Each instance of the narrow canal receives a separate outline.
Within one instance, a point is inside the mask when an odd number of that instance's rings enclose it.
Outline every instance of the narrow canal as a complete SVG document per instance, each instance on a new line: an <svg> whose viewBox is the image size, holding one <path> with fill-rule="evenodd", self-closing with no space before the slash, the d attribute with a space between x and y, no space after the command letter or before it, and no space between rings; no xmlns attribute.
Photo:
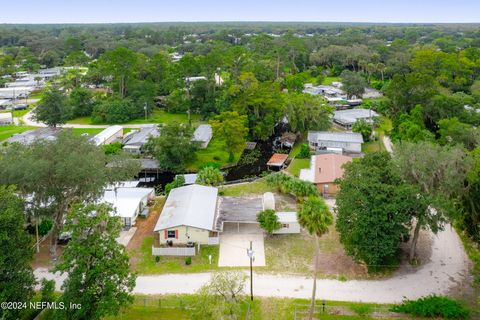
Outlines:
<svg viewBox="0 0 480 320"><path fill-rule="evenodd" d="M252 150L245 149L236 165L222 170L225 175L225 181L230 182L260 176L262 172L267 171L267 163L271 156L276 152L288 152L289 149L281 149L281 145L279 142L279 138L285 131L285 127L280 125L275 128L275 132L267 141L254 141L256 144L254 149ZM160 186L164 188L166 184L173 181L175 174L168 172L162 172L157 174L153 173L148 174L142 173L139 176L142 186L147 186L151 187Z"/></svg>

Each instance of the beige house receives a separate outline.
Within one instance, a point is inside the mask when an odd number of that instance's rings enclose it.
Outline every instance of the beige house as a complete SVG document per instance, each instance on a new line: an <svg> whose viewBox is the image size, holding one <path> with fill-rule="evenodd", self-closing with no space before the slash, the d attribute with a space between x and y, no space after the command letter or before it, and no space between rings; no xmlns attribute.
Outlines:
<svg viewBox="0 0 480 320"><path fill-rule="evenodd" d="M194 184L174 189L169 194L159 218L153 231L158 232L158 237L160 246L179 246L186 245L190 243L203 244L218 244L218 232L216 231L215 224L217 208L217 201L218 189L216 188Z"/></svg>

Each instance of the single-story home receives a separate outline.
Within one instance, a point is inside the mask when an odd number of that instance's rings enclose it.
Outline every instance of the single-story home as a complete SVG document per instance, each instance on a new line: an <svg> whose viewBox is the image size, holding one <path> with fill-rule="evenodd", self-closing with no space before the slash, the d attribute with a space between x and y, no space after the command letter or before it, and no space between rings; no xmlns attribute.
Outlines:
<svg viewBox="0 0 480 320"><path fill-rule="evenodd" d="M150 126L139 129L141 130L133 130L124 136L123 141L123 150L130 153L134 153L138 154L143 152L142 148L148 141L150 137L159 137L160 133L157 126Z"/></svg>
<svg viewBox="0 0 480 320"><path fill-rule="evenodd" d="M37 140L47 140L51 141L56 139L58 134L61 132L62 128L52 128L48 127L32 130L26 131L22 133L15 134L4 141L10 143L18 143L28 145L32 143Z"/></svg>
<svg viewBox="0 0 480 320"><path fill-rule="evenodd" d="M155 195L155 190L152 188L145 188L131 187L136 184L127 182L119 185L107 187L104 192L103 196L100 198L99 202L105 202L111 204L114 210L112 216L117 216L121 218L125 229L135 225L136 219L139 215L148 215L148 202L154 199Z"/></svg>
<svg viewBox="0 0 480 320"><path fill-rule="evenodd" d="M154 232L158 232L160 245L185 245L192 242L200 244L207 244L211 243L210 238L215 238L218 242L218 234L215 224L217 208L217 204L218 188L193 184L173 189L168 196L161 213L154 228Z"/></svg>
<svg viewBox="0 0 480 320"><path fill-rule="evenodd" d="M8 112L4 113L0 113L0 125L7 125L12 124L14 123L12 114L11 112Z"/></svg>
<svg viewBox="0 0 480 320"><path fill-rule="evenodd" d="M0 88L0 98L7 99L13 99L24 98L28 96L31 92L35 90L35 88L30 86L31 87L27 87L23 86L22 87L4 88Z"/></svg>
<svg viewBox="0 0 480 320"><path fill-rule="evenodd" d="M119 125L113 125L115 126L110 126L105 129L93 137L92 140L97 146L111 144L118 141L122 141L123 135L123 127Z"/></svg>
<svg viewBox="0 0 480 320"><path fill-rule="evenodd" d="M324 153L330 153L330 148L337 149L341 149L343 153L361 153L361 148L363 141L363 136L359 133L355 133L316 131L308 131L308 140L310 148L314 150L317 154Z"/></svg>
<svg viewBox="0 0 480 320"><path fill-rule="evenodd" d="M13 103L12 100L8 99L0 99L0 109L5 110L6 108L11 107Z"/></svg>
<svg viewBox="0 0 480 320"><path fill-rule="evenodd" d="M297 213L295 212L276 212L276 214L281 225L281 228L274 231L273 234L291 234L300 233L300 225L297 218Z"/></svg>
<svg viewBox="0 0 480 320"><path fill-rule="evenodd" d="M213 133L211 125L207 124L203 124L199 126L198 126L194 132L193 136L192 141L197 141L201 143L200 145L202 149L207 148L207 147L209 143L212 138Z"/></svg>
<svg viewBox="0 0 480 320"><path fill-rule="evenodd" d="M351 129L355 122L359 120L364 120L372 124L374 118L380 116L376 112L370 109L349 109L347 110L338 110L334 112L333 119L334 122L347 129Z"/></svg>
<svg viewBox="0 0 480 320"><path fill-rule="evenodd" d="M311 156L310 167L307 169L301 169L299 177L302 180L310 182L316 185L318 191L325 196L334 196L338 191L338 186L333 182L337 179L342 177L344 172L343 165L352 161L352 158L347 156L336 154L322 154L318 155Z"/></svg>

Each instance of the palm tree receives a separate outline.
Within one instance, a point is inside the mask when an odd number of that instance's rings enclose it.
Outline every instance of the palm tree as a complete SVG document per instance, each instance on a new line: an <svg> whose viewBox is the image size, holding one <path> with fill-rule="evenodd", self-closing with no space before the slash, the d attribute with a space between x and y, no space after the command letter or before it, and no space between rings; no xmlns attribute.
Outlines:
<svg viewBox="0 0 480 320"><path fill-rule="evenodd" d="M319 254L320 250L319 245L319 238L328 231L328 227L333 223L333 217L328 207L323 199L316 196L310 196L303 204L298 214L298 218L300 225L308 231L312 235L314 235L316 248L313 275L313 286L311 304L309 314L309 320L313 319L315 304L316 286L318 262Z"/></svg>

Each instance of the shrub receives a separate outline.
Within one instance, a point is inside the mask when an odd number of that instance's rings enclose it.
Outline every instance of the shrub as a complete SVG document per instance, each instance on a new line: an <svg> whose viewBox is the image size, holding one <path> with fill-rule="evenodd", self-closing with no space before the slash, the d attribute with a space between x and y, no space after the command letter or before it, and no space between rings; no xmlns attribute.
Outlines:
<svg viewBox="0 0 480 320"><path fill-rule="evenodd" d="M311 154L310 148L308 144L302 144L300 148L300 152L298 153L297 158L306 159L304 158L309 158Z"/></svg>
<svg viewBox="0 0 480 320"><path fill-rule="evenodd" d="M55 282L52 280L42 279L41 286L41 301L44 302L51 302L55 300L54 292L55 288Z"/></svg>
<svg viewBox="0 0 480 320"><path fill-rule="evenodd" d="M192 258L189 256L185 258L185 264L187 265L191 265L192 261Z"/></svg>
<svg viewBox="0 0 480 320"><path fill-rule="evenodd" d="M160 262L160 256L155 256L155 262L158 263Z"/></svg>
<svg viewBox="0 0 480 320"><path fill-rule="evenodd" d="M199 171L197 176L196 183L201 184L199 185L214 186L221 184L224 180L224 177L222 173L218 168L210 167L205 167L200 170Z"/></svg>
<svg viewBox="0 0 480 320"><path fill-rule="evenodd" d="M356 313L358 315L362 317L364 317L368 315L372 312L372 306L365 304L352 304L350 307L350 309Z"/></svg>
<svg viewBox="0 0 480 320"><path fill-rule="evenodd" d="M432 296L423 297L417 300L405 300L402 304L392 307L392 311L405 313L420 317L427 317L431 318L440 317L447 319L469 319L469 312L463 305L456 301L446 297L431 295Z"/></svg>
<svg viewBox="0 0 480 320"><path fill-rule="evenodd" d="M38 227L38 231L40 236L44 236L45 235L50 231L53 226L53 222L49 219L44 219L46 220L42 220Z"/></svg>
<svg viewBox="0 0 480 320"><path fill-rule="evenodd" d="M259 212L257 215L257 220L259 223L261 228L267 232L270 235L276 230L280 229L282 225L281 224L278 220L278 216L276 214L274 210L269 209Z"/></svg>
<svg viewBox="0 0 480 320"><path fill-rule="evenodd" d="M180 175L175 177L174 181L171 182L165 185L165 195L169 196L168 195L172 189L180 187L184 185L185 183L185 179L183 175Z"/></svg>
<svg viewBox="0 0 480 320"><path fill-rule="evenodd" d="M120 153L122 149L122 144L119 142L114 142L114 143L103 145L102 147L105 153L105 154L109 155L116 154Z"/></svg>

